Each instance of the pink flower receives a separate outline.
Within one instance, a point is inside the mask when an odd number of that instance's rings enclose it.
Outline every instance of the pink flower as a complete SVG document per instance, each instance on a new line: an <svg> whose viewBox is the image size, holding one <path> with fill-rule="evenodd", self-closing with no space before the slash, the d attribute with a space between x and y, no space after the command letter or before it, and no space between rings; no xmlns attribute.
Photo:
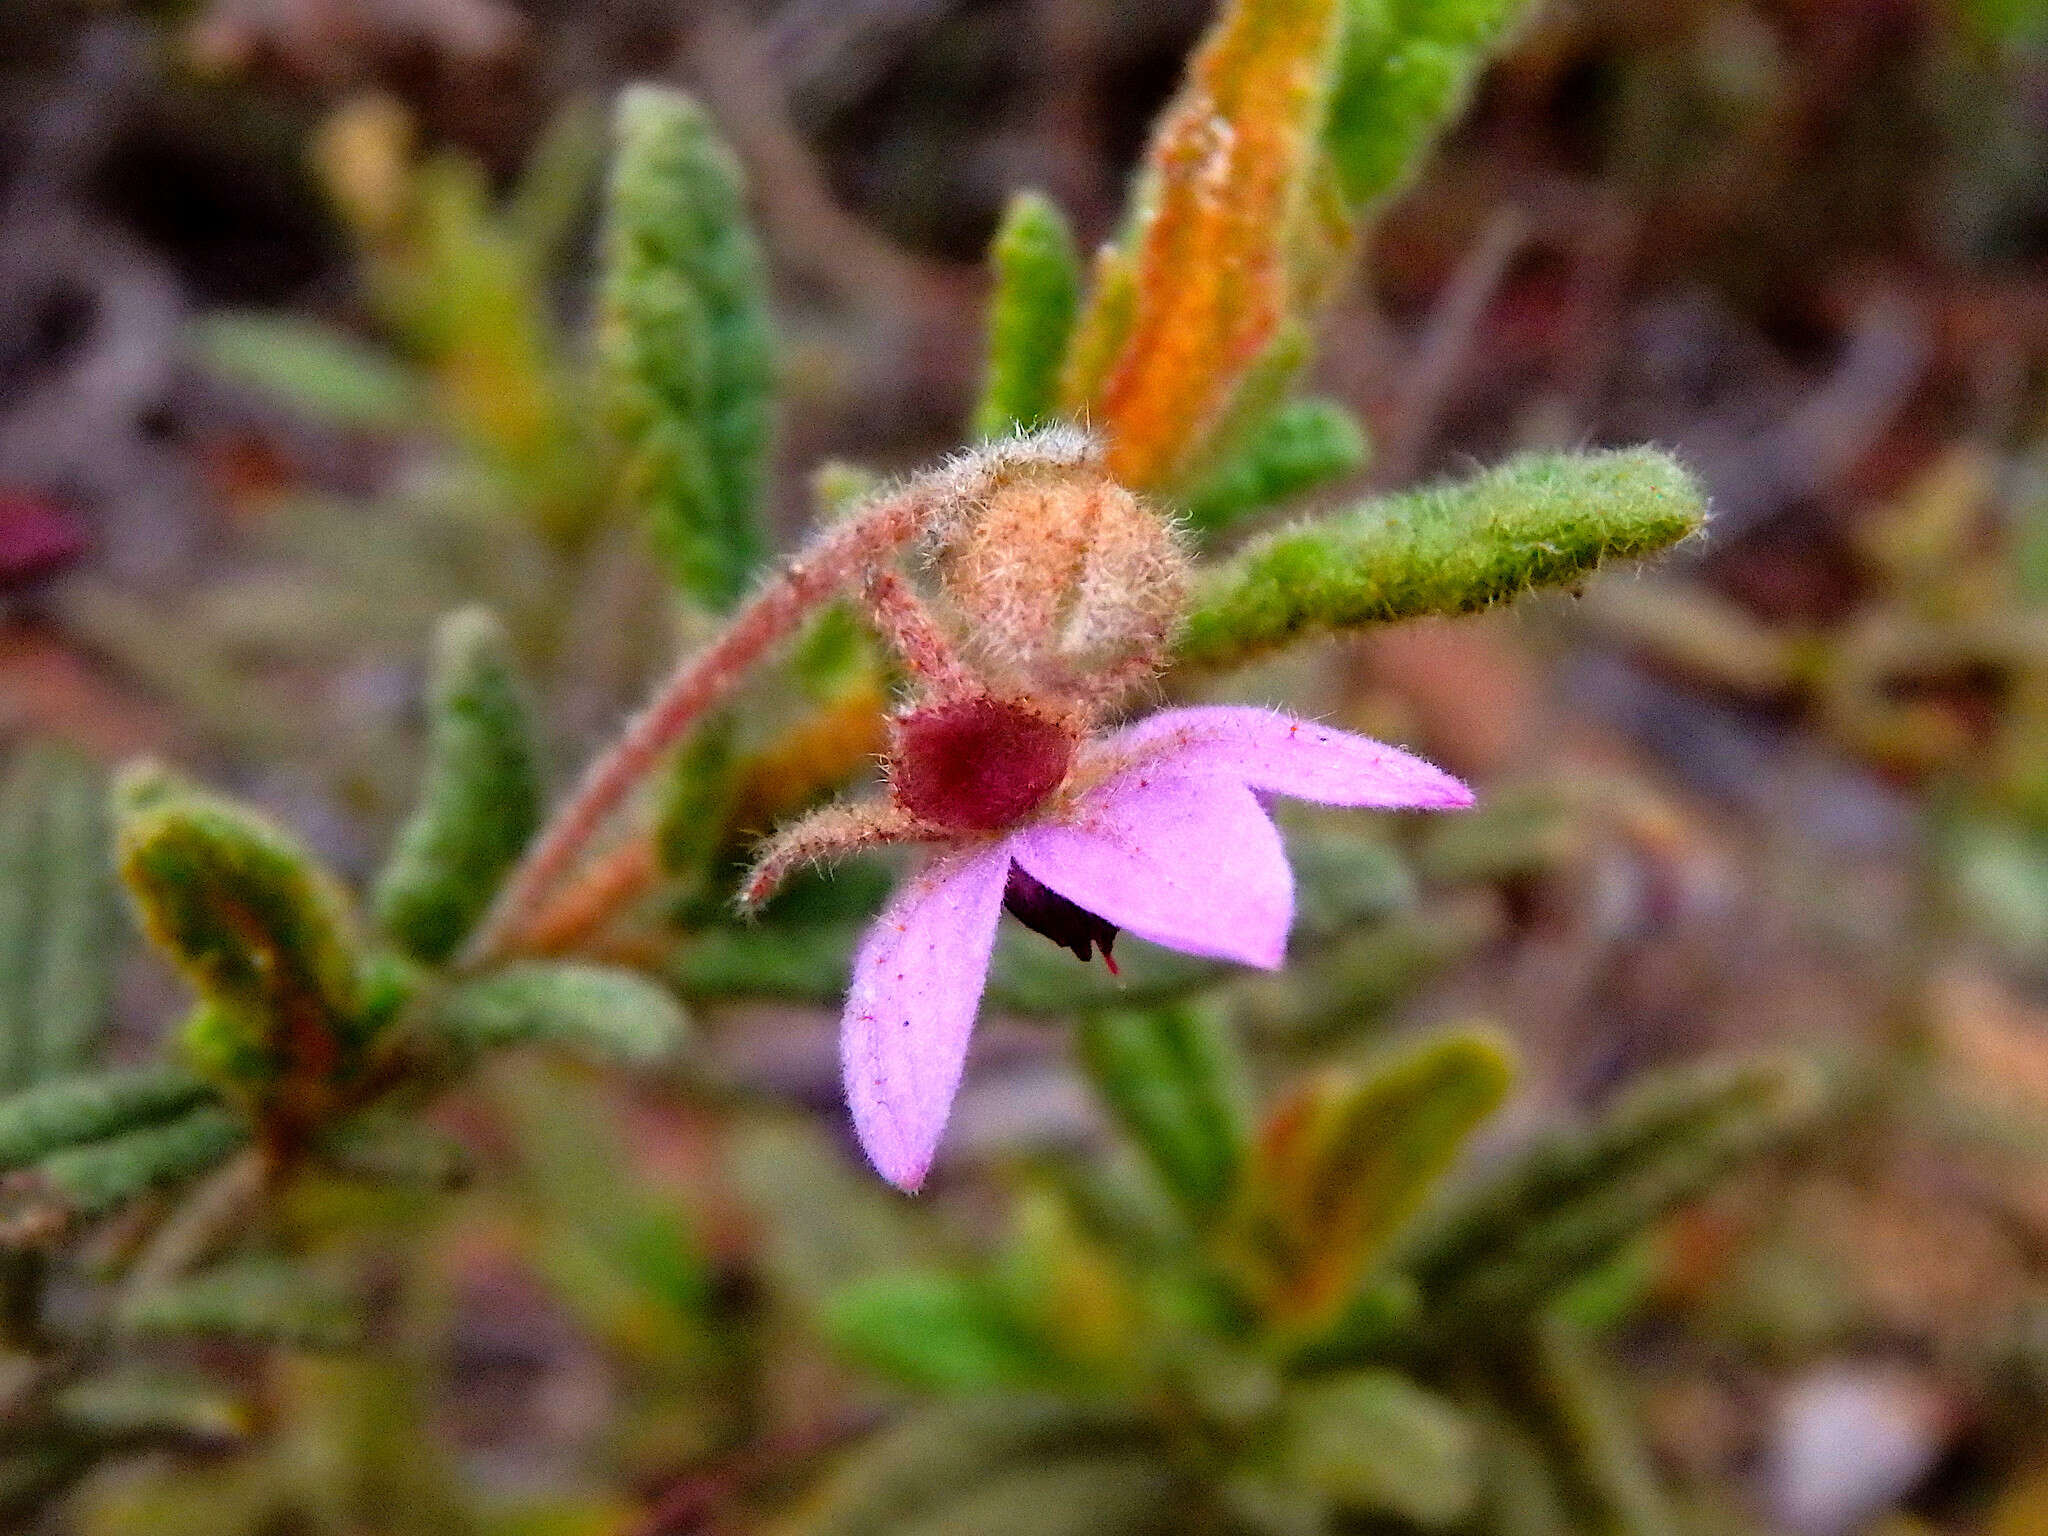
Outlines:
<svg viewBox="0 0 2048 1536"><path fill-rule="evenodd" d="M1092 941L1107 954L1118 929L1183 952L1270 969L1281 965L1293 914L1293 881L1281 840L1259 797L1267 793L1356 808L1453 809L1473 803L1467 786L1414 756L1365 738L1267 710L1224 706L1164 711L1079 748L1064 790L997 836L951 845L901 886L859 946L841 1025L844 1086L860 1141L878 1172L908 1192L922 1184L955 1099L1002 909L1007 906L1030 925L1087 959Z"/></svg>

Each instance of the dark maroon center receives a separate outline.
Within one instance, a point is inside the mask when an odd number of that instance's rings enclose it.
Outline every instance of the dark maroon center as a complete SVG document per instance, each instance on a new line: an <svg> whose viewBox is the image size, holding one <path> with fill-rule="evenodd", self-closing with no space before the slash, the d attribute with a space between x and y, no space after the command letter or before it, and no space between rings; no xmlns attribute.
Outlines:
<svg viewBox="0 0 2048 1536"><path fill-rule="evenodd" d="M1050 889L1018 865L1012 864L1007 879L1003 905L1023 924L1071 952L1083 962L1090 960L1096 948L1113 975L1118 970L1111 950L1119 929Z"/></svg>
<svg viewBox="0 0 2048 1536"><path fill-rule="evenodd" d="M989 698L976 698L932 705L909 712L895 722L891 780L896 799L906 809L931 824L950 831L986 832L1004 829L1035 810L1066 776L1073 752L1073 737L1063 724L1024 703Z"/></svg>

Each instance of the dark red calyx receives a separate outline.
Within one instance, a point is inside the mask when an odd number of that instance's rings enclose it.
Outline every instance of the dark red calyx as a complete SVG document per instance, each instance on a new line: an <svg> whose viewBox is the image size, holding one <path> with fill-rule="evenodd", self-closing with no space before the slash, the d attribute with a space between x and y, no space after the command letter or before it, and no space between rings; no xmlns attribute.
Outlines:
<svg viewBox="0 0 2048 1536"><path fill-rule="evenodd" d="M1091 947L1098 948L1112 975L1118 972L1111 950L1119 928L1055 892L1013 862L1008 874L1003 906L1024 925L1070 951L1085 962L1092 958Z"/></svg>
<svg viewBox="0 0 2048 1536"><path fill-rule="evenodd" d="M1005 829L1035 810L1066 777L1074 749L1074 736L1062 721L1025 702L979 697L930 705L907 712L894 722L891 782L897 802L924 821L951 832L990 832Z"/></svg>

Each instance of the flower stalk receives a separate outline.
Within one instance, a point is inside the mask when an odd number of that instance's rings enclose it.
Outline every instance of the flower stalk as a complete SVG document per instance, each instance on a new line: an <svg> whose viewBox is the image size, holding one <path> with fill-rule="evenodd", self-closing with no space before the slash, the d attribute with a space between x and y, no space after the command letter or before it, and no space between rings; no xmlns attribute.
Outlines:
<svg viewBox="0 0 2048 1536"><path fill-rule="evenodd" d="M566 802L554 814L515 869L461 956L460 968L472 971L514 951L537 911L559 883L582 858L594 838L661 759L706 712L729 696L751 668L772 648L795 633L815 609L863 574L868 567L917 535L935 512L939 500L928 483L922 483L882 496L830 528L806 552L790 562L737 613L722 634L677 667L611 748L594 760Z"/></svg>

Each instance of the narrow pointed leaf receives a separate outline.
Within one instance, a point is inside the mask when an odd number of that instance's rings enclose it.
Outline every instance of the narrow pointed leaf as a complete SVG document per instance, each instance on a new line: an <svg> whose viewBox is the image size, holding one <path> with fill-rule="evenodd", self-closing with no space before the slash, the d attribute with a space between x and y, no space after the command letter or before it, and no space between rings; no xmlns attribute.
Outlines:
<svg viewBox="0 0 2048 1536"><path fill-rule="evenodd" d="M1076 1041L1090 1081L1168 1190L1197 1221L1207 1222L1232 1195L1249 1138L1244 1071L1225 1019L1213 1011L1182 1005L1144 1010L1099 1011L1084 1016Z"/></svg>
<svg viewBox="0 0 2048 1536"><path fill-rule="evenodd" d="M1331 1072L1311 1080L1271 1112L1256 1144L1227 1237L1237 1271L1270 1314L1291 1323L1325 1323L1335 1315L1363 1273L1420 1205L1463 1147L1468 1135L1502 1101L1512 1074L1505 1048L1489 1035L1459 1035L1428 1043L1368 1074Z"/></svg>
<svg viewBox="0 0 2048 1536"><path fill-rule="evenodd" d="M108 1021L114 976L115 900L104 778L95 767L57 748L32 747L18 754L0 785L0 1091L80 1069L89 1061Z"/></svg>
<svg viewBox="0 0 2048 1536"><path fill-rule="evenodd" d="M746 216L739 166L700 107L681 92L640 85L623 93L616 115L617 147L605 229L600 360L613 424L627 455L625 493L646 508L672 573L687 594L715 608L727 607L741 594L769 547L760 509L771 427L772 352L763 264Z"/></svg>
<svg viewBox="0 0 2048 1536"><path fill-rule="evenodd" d="M1418 162L1436 134L1458 112L1485 57L1528 8L1528 0L1436 0L1391 4L1383 0L1347 0L1345 30L1324 138L1337 182L1353 218L1397 187Z"/></svg>
<svg viewBox="0 0 2048 1536"><path fill-rule="evenodd" d="M125 774L119 791L118 846L122 873L150 938L191 984L218 1023L247 1032L240 1058L265 1075L313 1085L332 1081L355 1066L358 990L354 939L346 895L297 841L247 809L142 768Z"/></svg>
<svg viewBox="0 0 2048 1536"><path fill-rule="evenodd" d="M361 1322L351 1298L326 1278L275 1257L253 1257L225 1261L202 1271L144 1288L123 1298L114 1325L124 1333L183 1336L213 1336L315 1349L341 1349L357 1341Z"/></svg>
<svg viewBox="0 0 2048 1536"><path fill-rule="evenodd" d="M1426 615L1468 613L1507 601L1534 587L1572 584L1589 577L1606 561L1650 555L1701 529L1705 520L1704 498L1696 482L1674 459L1653 449L1578 454L1526 454L1469 480L1376 499L1349 511L1277 531L1210 569L1199 586L1177 652L1183 665L1218 667L1238 664L1272 648L1330 632Z"/></svg>
<svg viewBox="0 0 2048 1536"><path fill-rule="evenodd" d="M1288 402L1269 414L1246 441L1191 490L1184 501L1189 521L1199 533L1216 533L1240 518L1277 505L1359 470L1370 456L1365 436L1353 413L1334 401L1313 398Z"/></svg>
<svg viewBox="0 0 2048 1536"><path fill-rule="evenodd" d="M1539 1326L1533 1360L1539 1388L1555 1426L1569 1480L1593 1528L1619 1536L1676 1536L1685 1528L1660 1480L1641 1430L1642 1413L1625 1401L1624 1392L1591 1345L1573 1326L1553 1317Z"/></svg>
<svg viewBox="0 0 2048 1536"><path fill-rule="evenodd" d="M677 1049L687 1029L681 1005L663 988L632 972L585 963L517 963L456 988L442 1001L437 1016L441 1030L470 1049L485 1050L535 1043L564 1045L604 1058L633 1063L653 1062Z"/></svg>
<svg viewBox="0 0 2048 1536"><path fill-rule="evenodd" d="M428 763L418 805L401 832L376 889L374 904L381 927L415 958L435 963L451 956L484 912L502 879L539 826L543 799L534 722L502 626L485 610L470 607L448 616L437 633L428 704Z"/></svg>
<svg viewBox="0 0 2048 1536"><path fill-rule="evenodd" d="M239 1119L218 1106L202 1105L172 1120L55 1153L38 1164L39 1175L70 1205L85 1214L99 1214L155 1189L180 1184L215 1167L245 1143L248 1134Z"/></svg>
<svg viewBox="0 0 2048 1536"><path fill-rule="evenodd" d="M0 1170L23 1167L65 1147L99 1140L181 1116L212 1096L207 1083L182 1067L168 1065L122 1069L85 1076L47 1080L0 1103Z"/></svg>
<svg viewBox="0 0 2048 1536"><path fill-rule="evenodd" d="M1048 424L1057 407L1058 381L1079 304L1080 267L1072 236L1059 209L1040 194L1025 192L1011 199L990 251L996 286L990 304L987 371L973 426L976 437L991 438Z"/></svg>
<svg viewBox="0 0 2048 1536"><path fill-rule="evenodd" d="M220 312L197 319L188 330L189 339L206 371L228 382L259 393L323 426L405 432L419 426L426 401L420 384L390 356L339 330L307 320L259 312Z"/></svg>
<svg viewBox="0 0 2048 1536"><path fill-rule="evenodd" d="M1098 265L1097 283L1065 383L1066 407L1104 432L1111 472L1134 489L1167 488L1194 463L1228 416L1237 390L1290 320L1297 292L1287 242L1306 209L1317 166L1327 92L1343 19L1338 0L1235 0L1214 25L1192 62L1183 87L1161 116L1135 198L1135 224L1119 258Z"/></svg>
<svg viewBox="0 0 2048 1536"><path fill-rule="evenodd" d="M1825 1102L1814 1076L1789 1064L1766 1062L1732 1067L1700 1068L1644 1083L1599 1124L1546 1137L1429 1222L1413 1239L1402 1259L1444 1322L1495 1332L1609 1261L1654 1222L1703 1192L1727 1170L1810 1127Z"/></svg>

